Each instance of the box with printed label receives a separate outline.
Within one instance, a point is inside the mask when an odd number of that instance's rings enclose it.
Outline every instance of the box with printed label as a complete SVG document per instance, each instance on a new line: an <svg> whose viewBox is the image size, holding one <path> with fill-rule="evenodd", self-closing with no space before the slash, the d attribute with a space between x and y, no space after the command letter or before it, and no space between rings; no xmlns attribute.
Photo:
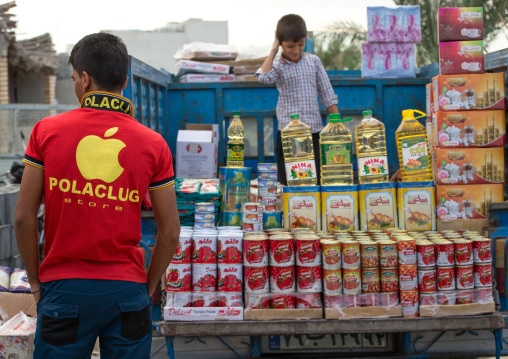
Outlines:
<svg viewBox="0 0 508 359"><path fill-rule="evenodd" d="M409 231L428 231L436 229L435 206L435 190L433 182L429 181L427 182L399 182L397 185L398 211L399 217L399 224L400 228Z"/></svg>
<svg viewBox="0 0 508 359"><path fill-rule="evenodd" d="M301 228L309 228L317 231L321 231L321 203L320 186L287 186L283 188L283 202L284 228L288 229Z"/></svg>
<svg viewBox="0 0 508 359"><path fill-rule="evenodd" d="M358 210L358 185L353 185L349 186L321 186L321 197L322 209L321 213L322 221L322 229L325 231L354 231L359 229Z"/></svg>
<svg viewBox="0 0 508 359"><path fill-rule="evenodd" d="M413 43L362 43L362 66L361 73L363 78L412 78L416 77L415 47Z"/></svg>
<svg viewBox="0 0 508 359"><path fill-rule="evenodd" d="M390 182L386 183L364 184L359 185L359 198L360 218L361 230L378 230L388 228L393 228L398 227L398 223L396 205L396 186L395 182Z"/></svg>
<svg viewBox="0 0 508 359"><path fill-rule="evenodd" d="M395 42L406 42L413 43L421 41L421 19L419 6L395 6L391 7L379 6L367 7L367 15L368 23L367 42L372 43Z"/></svg>
<svg viewBox="0 0 508 359"><path fill-rule="evenodd" d="M192 321L221 320L240 321L244 319L244 311L243 307L198 307L194 308L182 307L169 307L167 306L163 308L163 318L167 321Z"/></svg>
<svg viewBox="0 0 508 359"><path fill-rule="evenodd" d="M180 82L185 83L201 83L224 82L234 82L237 76L229 74L218 75L208 74L210 75L202 74L188 74L180 77Z"/></svg>
<svg viewBox="0 0 508 359"><path fill-rule="evenodd" d="M438 9L438 36L440 42L445 41L476 40L482 40L484 35L483 22L483 7L447 7Z"/></svg>
<svg viewBox="0 0 508 359"><path fill-rule="evenodd" d="M191 178L217 178L218 154L218 125L193 124L195 125L187 125L186 130L178 130L176 150L176 177Z"/></svg>
<svg viewBox="0 0 508 359"><path fill-rule="evenodd" d="M483 41L479 40L480 41L467 41L441 42L439 45L439 56L440 74L480 74L484 73L484 64Z"/></svg>

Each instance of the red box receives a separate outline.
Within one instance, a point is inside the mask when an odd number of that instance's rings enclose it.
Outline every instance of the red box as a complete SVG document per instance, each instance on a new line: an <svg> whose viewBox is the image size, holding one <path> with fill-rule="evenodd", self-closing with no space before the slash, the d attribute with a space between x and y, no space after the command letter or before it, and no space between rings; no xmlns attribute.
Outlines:
<svg viewBox="0 0 508 359"><path fill-rule="evenodd" d="M479 40L482 40L484 35L483 26L483 7L452 7L450 8L440 8L438 11L438 23L439 41Z"/></svg>
<svg viewBox="0 0 508 359"><path fill-rule="evenodd" d="M444 75L449 74L480 74L484 73L484 64L483 41L467 41L441 42L439 45L439 54L440 74Z"/></svg>

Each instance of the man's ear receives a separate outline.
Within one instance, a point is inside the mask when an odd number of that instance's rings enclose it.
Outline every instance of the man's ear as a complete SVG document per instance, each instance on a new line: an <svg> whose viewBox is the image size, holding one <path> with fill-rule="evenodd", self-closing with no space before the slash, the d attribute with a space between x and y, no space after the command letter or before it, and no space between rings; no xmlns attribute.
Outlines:
<svg viewBox="0 0 508 359"><path fill-rule="evenodd" d="M126 78L121 90L123 92L127 85L128 81L128 77Z"/></svg>
<svg viewBox="0 0 508 359"><path fill-rule="evenodd" d="M90 92L90 88L93 80L92 79L89 74L85 71L82 71L81 76L81 82L83 93L85 94L89 92Z"/></svg>

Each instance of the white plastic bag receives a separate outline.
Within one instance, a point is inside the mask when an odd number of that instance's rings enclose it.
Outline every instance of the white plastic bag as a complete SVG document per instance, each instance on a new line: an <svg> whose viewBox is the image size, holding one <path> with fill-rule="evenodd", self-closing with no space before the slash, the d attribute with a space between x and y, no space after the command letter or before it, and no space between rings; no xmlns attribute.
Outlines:
<svg viewBox="0 0 508 359"><path fill-rule="evenodd" d="M20 335L29 335L35 332L36 328L36 318L29 317L22 312L19 312L18 314L9 320L0 327L0 335L6 336L7 335L19 336Z"/></svg>
<svg viewBox="0 0 508 359"><path fill-rule="evenodd" d="M234 60L238 54L238 50L236 45L230 45L196 42L188 44L184 44L183 48L178 50L174 57L177 60L183 59L192 60L201 60L205 61L222 60Z"/></svg>

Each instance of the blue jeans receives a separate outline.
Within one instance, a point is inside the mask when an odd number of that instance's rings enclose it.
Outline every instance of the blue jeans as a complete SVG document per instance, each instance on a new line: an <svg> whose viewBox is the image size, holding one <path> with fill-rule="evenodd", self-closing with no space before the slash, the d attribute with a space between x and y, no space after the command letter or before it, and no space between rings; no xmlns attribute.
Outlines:
<svg viewBox="0 0 508 359"><path fill-rule="evenodd" d="M43 283L37 309L38 314L35 341L34 359L70 358L77 359L90 359L97 337L100 341L101 358L106 359L118 358L127 359L144 359L150 357L152 330L150 307L150 300L146 283L138 283L123 281L79 279L68 279Z"/></svg>

